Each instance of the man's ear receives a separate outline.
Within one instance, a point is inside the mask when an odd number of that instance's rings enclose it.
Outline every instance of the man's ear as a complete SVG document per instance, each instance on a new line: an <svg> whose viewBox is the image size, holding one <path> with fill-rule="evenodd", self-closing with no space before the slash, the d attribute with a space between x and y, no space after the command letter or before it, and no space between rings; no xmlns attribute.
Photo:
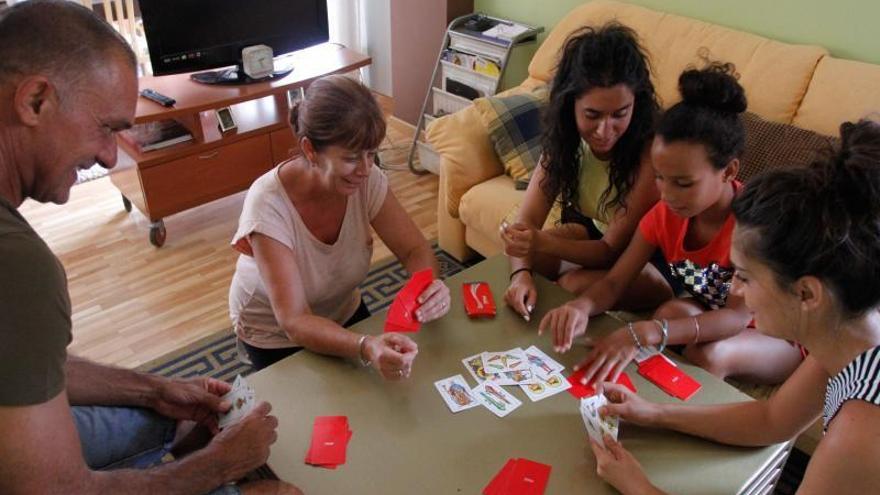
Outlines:
<svg viewBox="0 0 880 495"><path fill-rule="evenodd" d="M58 105L58 97L56 88L45 76L27 76L17 83L13 97L13 104L14 112L22 124L29 126L37 126L49 110Z"/></svg>

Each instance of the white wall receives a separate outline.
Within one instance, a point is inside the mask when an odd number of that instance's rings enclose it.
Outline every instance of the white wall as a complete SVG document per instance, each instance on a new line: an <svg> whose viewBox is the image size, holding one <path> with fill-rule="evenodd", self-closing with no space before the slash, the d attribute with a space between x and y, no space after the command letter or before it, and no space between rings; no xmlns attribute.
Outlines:
<svg viewBox="0 0 880 495"><path fill-rule="evenodd" d="M365 31L366 29L367 53L372 57L372 63L366 72L366 82L370 88L377 92L392 97L391 55L390 0L360 0L363 6Z"/></svg>

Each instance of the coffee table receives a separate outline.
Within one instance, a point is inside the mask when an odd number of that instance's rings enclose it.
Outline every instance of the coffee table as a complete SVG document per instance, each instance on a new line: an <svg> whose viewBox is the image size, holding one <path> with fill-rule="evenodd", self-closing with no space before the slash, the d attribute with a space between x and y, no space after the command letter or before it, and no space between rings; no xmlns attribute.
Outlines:
<svg viewBox="0 0 880 495"><path fill-rule="evenodd" d="M544 313L571 298L561 288L543 279L538 280L539 300L530 324L505 306L502 297L507 285L508 261L502 255L487 260L446 280L452 294L452 308L445 318L422 326L420 333L410 334L420 347L409 381L385 382L377 373L342 359L301 352L249 377L259 400L269 400L279 421L277 440L267 464L279 478L292 482L309 494L478 494L509 458L526 458L553 466L545 494L615 493L614 489L598 478L576 399L566 392L534 403L517 387L506 388L524 403L505 418L498 418L483 406L452 414L434 387L434 381L461 373L472 387L476 384L460 361L483 350L504 350L518 346L525 348L534 344L566 366L565 375L586 352L578 345L565 355L555 355L549 335L537 336L537 325ZM730 447L665 430L649 429L621 423L620 440L636 456L656 486L675 494L770 493L790 449L790 442L763 448ZM347 449L347 463L333 470L303 464L315 416L346 415L353 435ZM462 282L483 280L491 285L499 313L493 320L471 320L466 317L461 298ZM750 400L745 394L698 368L681 362L680 366L703 385L689 403L700 404ZM626 370L642 397L659 402L679 402L642 378L631 363ZM355 332L382 333L384 311L352 327ZM608 315L592 319L589 333L611 331L621 324Z"/></svg>

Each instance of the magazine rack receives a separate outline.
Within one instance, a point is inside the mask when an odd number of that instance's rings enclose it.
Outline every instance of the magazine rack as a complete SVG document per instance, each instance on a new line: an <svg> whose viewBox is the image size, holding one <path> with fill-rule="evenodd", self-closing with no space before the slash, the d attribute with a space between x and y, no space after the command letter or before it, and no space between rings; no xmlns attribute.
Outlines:
<svg viewBox="0 0 880 495"><path fill-rule="evenodd" d="M429 143L423 140L422 130L435 119L467 107L474 98L493 95L497 92L513 48L536 40L537 35L544 31L543 27L537 27L485 15L481 13L474 13L455 19L448 25L422 107L408 155L408 167L413 173L421 175L430 172L439 174L439 156ZM511 30L506 37L492 36L499 25L506 26ZM416 154L420 168L415 165Z"/></svg>

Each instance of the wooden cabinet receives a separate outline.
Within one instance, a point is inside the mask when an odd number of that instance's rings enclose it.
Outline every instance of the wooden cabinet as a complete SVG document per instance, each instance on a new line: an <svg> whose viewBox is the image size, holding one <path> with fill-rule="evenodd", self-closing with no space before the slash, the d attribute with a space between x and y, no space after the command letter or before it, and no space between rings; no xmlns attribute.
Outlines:
<svg viewBox="0 0 880 495"><path fill-rule="evenodd" d="M288 125L288 91L308 86L310 82L325 75L348 72L370 64L370 58L337 45L325 44L295 53L282 62L294 64L294 71L284 78L265 82L236 86L209 86L190 81L189 74L141 78L139 87L152 89L176 99L175 107L166 108L143 98L139 99L135 122L140 123L173 118L184 124L193 134L193 141L154 151L141 152L120 137L117 167L111 170L110 180L121 192L125 208L137 207L151 222L149 241L159 247L165 242L164 218L171 215L244 190L258 177L297 151L297 142ZM219 131L215 110L229 106L238 127L224 134Z"/></svg>

